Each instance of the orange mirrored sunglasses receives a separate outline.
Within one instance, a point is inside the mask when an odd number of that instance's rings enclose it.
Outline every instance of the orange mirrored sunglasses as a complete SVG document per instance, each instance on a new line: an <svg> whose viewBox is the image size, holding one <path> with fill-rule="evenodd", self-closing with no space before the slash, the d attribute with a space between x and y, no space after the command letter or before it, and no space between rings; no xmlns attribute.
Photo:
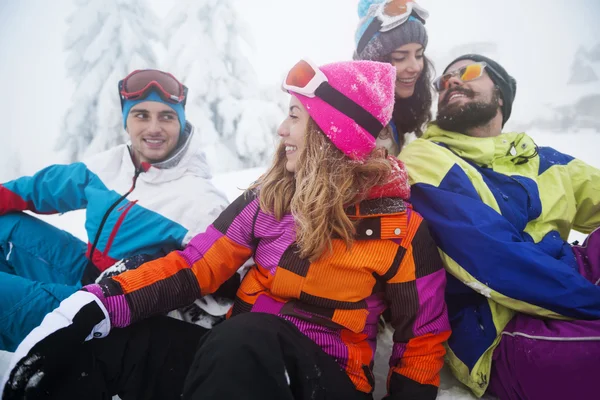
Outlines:
<svg viewBox="0 0 600 400"><path fill-rule="evenodd" d="M454 77L458 77L461 81L465 82L474 80L480 78L483 74L484 69L488 65L484 62L477 62L462 67L456 70L447 73L441 76L434 80L433 85L436 91L440 92L441 91L447 89L448 83L450 79Z"/></svg>

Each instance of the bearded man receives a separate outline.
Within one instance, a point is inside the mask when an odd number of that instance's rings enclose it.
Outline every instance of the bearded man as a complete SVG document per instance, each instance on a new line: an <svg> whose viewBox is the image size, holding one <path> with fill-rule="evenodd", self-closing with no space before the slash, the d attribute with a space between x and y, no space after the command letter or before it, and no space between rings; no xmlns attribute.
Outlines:
<svg viewBox="0 0 600 400"><path fill-rule="evenodd" d="M405 147L399 157L406 164L412 186L411 201L414 207L427 221L448 272L446 298L452 330L448 345L447 360L454 374L478 396L488 392L502 399L593 398L597 396L597 376L600 348L600 230L596 230L600 225L600 171L579 160L548 147L538 147L526 133L501 133L510 115L516 92L516 81L497 62L478 54L468 54L455 59L433 84L439 92L438 115L423 136ZM590 235L582 246L570 245L567 241L571 228Z"/></svg>

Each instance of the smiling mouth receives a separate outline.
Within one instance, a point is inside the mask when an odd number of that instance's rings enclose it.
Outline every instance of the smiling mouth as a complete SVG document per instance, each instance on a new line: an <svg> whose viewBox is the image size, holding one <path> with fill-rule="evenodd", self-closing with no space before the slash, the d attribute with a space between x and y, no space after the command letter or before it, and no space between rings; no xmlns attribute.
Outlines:
<svg viewBox="0 0 600 400"><path fill-rule="evenodd" d="M454 92L449 96L447 101L445 102L448 103L461 98L470 98L465 93L459 92Z"/></svg>
<svg viewBox="0 0 600 400"><path fill-rule="evenodd" d="M286 154L288 154L292 153L297 150L297 147L292 145L287 145L286 144L285 149Z"/></svg>
<svg viewBox="0 0 600 400"><path fill-rule="evenodd" d="M143 141L145 143L151 148L156 148L160 147L167 142L163 139L156 139L144 138Z"/></svg>
<svg viewBox="0 0 600 400"><path fill-rule="evenodd" d="M416 76L415 76L411 78L397 78L397 81L405 85L411 85L415 83L416 83L418 77Z"/></svg>

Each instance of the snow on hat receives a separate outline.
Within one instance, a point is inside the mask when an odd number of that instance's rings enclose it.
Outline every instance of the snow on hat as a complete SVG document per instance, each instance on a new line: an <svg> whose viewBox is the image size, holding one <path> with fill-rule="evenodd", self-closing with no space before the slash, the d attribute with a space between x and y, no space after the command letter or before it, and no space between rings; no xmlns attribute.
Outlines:
<svg viewBox="0 0 600 400"><path fill-rule="evenodd" d="M512 105L516 95L516 79L510 76L502 66L495 61L482 55L476 54L466 54L455 59L446 67L443 73L445 74L450 66L461 60L470 60L476 62L485 62L487 65L486 70L490 78L497 87L499 88L503 102L501 109L503 117L502 125L504 125L511 115Z"/></svg>
<svg viewBox="0 0 600 400"><path fill-rule="evenodd" d="M356 49L353 58L366 60L387 61L386 57L399 47L409 43L417 43L426 48L428 41L428 36L424 26L425 20L428 16L428 12L412 0L361 0L358 5L359 23L355 36Z"/></svg>
<svg viewBox="0 0 600 400"><path fill-rule="evenodd" d="M179 103L175 104L164 101L156 91L152 90L146 97L140 99L132 100L124 100L122 108L124 128L127 128L127 118L131 108L138 104L143 102L150 101L162 103L168 106L174 110L177 114L180 125L180 134L184 133L184 129L186 124L186 120L185 111L183 103Z"/></svg>
<svg viewBox="0 0 600 400"><path fill-rule="evenodd" d="M361 107L384 126L390 122L393 110L396 70L391 64L371 61L344 61L325 65L319 68L327 78L329 85ZM375 147L376 137L354 120L352 115L348 116L317 96L311 98L290 91L303 105L310 116L337 148L354 160L364 160Z"/></svg>

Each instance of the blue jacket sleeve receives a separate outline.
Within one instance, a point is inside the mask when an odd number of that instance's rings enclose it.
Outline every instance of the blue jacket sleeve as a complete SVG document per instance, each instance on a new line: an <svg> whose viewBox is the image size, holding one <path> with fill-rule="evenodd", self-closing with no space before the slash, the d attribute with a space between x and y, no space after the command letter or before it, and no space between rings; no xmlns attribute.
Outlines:
<svg viewBox="0 0 600 400"><path fill-rule="evenodd" d="M428 222L433 235L440 249L445 264L449 272L465 284L485 296L509 308L521 312L553 318L600 319L600 288L585 279L575 269L546 253L533 242L525 240L513 225L494 209L483 203L467 176L459 166L455 165L448 172L438 186L416 181L412 187L411 201L414 207Z"/></svg>
<svg viewBox="0 0 600 400"><path fill-rule="evenodd" d="M38 172L32 176L24 177L0 185L0 215L13 211L22 211L27 210L42 214L59 213L85 208L87 206L86 189L92 179L100 180L82 163L76 163L67 165L52 165Z"/></svg>

